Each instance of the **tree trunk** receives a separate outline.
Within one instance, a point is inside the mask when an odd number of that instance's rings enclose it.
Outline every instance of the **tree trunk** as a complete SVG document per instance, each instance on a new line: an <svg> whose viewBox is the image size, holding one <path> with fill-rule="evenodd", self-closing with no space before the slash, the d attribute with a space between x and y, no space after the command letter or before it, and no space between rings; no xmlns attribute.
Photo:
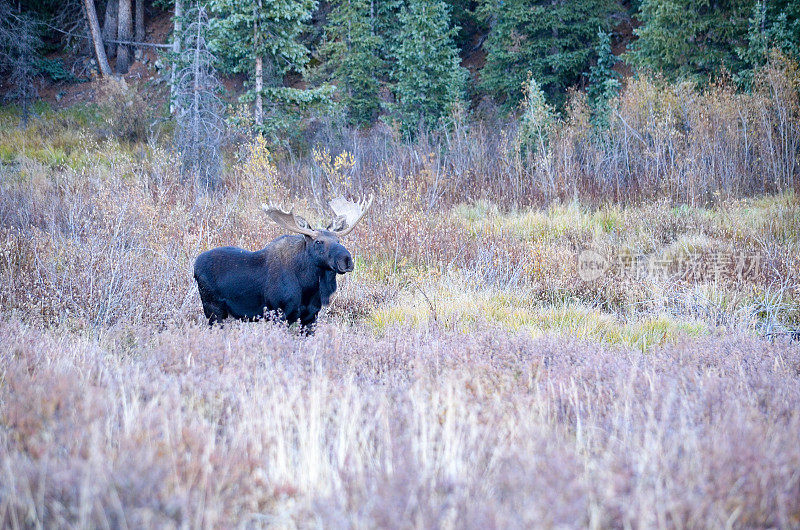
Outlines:
<svg viewBox="0 0 800 530"><path fill-rule="evenodd" d="M200 123L201 119L200 112L200 43L201 27L199 22L200 12L198 8L198 19L194 58L193 73L193 95L192 116L193 122L192 126L193 130L192 139L194 145L200 145L201 141L200 136ZM197 165L199 162L199 156L195 163L194 174L193 176L198 186L200 185L199 178L200 171Z"/></svg>
<svg viewBox="0 0 800 530"><path fill-rule="evenodd" d="M118 17L118 36L120 41L132 41L133 26L132 11L132 0L119 0ZM119 44L117 50L117 58L116 69L117 73L124 74L128 72L131 64L131 46L127 44Z"/></svg>
<svg viewBox="0 0 800 530"><path fill-rule="evenodd" d="M173 37L173 51L174 57L170 77L170 113L174 115L175 109L174 101L176 90L176 82L177 56L181 50L182 17L183 15L183 0L175 0Z"/></svg>
<svg viewBox="0 0 800 530"><path fill-rule="evenodd" d="M256 55L255 62L255 100L254 119L256 126L260 128L263 124L263 101L262 97L263 85L263 58L260 49L259 19L261 12L262 2L259 0L257 8L253 8L258 10L254 17L254 46Z"/></svg>
<svg viewBox="0 0 800 530"><path fill-rule="evenodd" d="M144 0L136 0L135 7L135 41L142 43L145 41L145 17ZM141 53L143 49L141 46L136 49Z"/></svg>
<svg viewBox="0 0 800 530"><path fill-rule="evenodd" d="M260 55L256 57L255 72L255 89L256 93L255 98L255 113L254 111L255 124L260 128L263 124L263 102L262 98L263 82L263 59Z"/></svg>
<svg viewBox="0 0 800 530"><path fill-rule="evenodd" d="M111 69L108 62L104 47L100 28L94 3L94 0L84 0L84 4L94 46L100 72L102 77L107 77L112 75Z"/></svg>
<svg viewBox="0 0 800 530"><path fill-rule="evenodd" d="M114 57L116 53L116 44L108 41L116 40L118 27L118 0L108 0L105 11L102 35L103 39L106 44L105 48L108 57Z"/></svg>

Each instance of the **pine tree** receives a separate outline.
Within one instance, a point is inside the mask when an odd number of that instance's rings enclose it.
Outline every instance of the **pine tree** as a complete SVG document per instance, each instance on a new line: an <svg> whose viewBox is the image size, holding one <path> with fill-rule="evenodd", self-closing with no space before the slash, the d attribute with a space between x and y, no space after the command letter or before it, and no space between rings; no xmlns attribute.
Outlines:
<svg viewBox="0 0 800 530"><path fill-rule="evenodd" d="M738 78L743 85L748 86L752 81L754 70L766 63L771 51L776 50L793 57L800 58L800 5L795 3L790 5L783 5L779 2L772 2L768 5L760 1L753 6L752 14L749 20L746 44L737 49L738 55L748 66L739 73Z"/></svg>
<svg viewBox="0 0 800 530"><path fill-rule="evenodd" d="M327 88L313 91L283 87L283 76L290 71L303 73L309 58L309 51L299 39L317 4L316 0L209 0L209 5L216 18L212 19L213 38L208 45L220 60L223 71L231 73L247 73L252 75L251 87L244 97L245 101L254 101L254 122L257 129L264 129L264 98L269 99L272 103L304 105L329 96L330 92Z"/></svg>
<svg viewBox="0 0 800 530"><path fill-rule="evenodd" d="M100 73L103 77L110 77L112 74L105 50L103 47L103 42L95 8L94 0L83 0L84 11L89 27L93 45L95 49L95 53Z"/></svg>
<svg viewBox="0 0 800 530"><path fill-rule="evenodd" d="M119 2L115 0L108 0L106 4L104 15L104 21L102 29L102 39L105 44L106 53L108 58L116 56L116 44L108 41L117 40L118 22L118 12Z"/></svg>
<svg viewBox="0 0 800 530"><path fill-rule="evenodd" d="M734 50L743 44L746 36L748 19L752 6L752 0L724 0L712 3L707 0L643 0L638 17L643 24L634 31L638 38L632 45L627 60L636 66L661 72L669 79L687 79L701 81L726 69L732 72L739 72L745 66Z"/></svg>
<svg viewBox="0 0 800 530"><path fill-rule="evenodd" d="M134 19L134 40L141 43L145 41L145 17L144 0L135 0ZM137 50L140 54L142 52L142 48L138 46Z"/></svg>
<svg viewBox="0 0 800 530"><path fill-rule="evenodd" d="M609 30L611 16L622 9L615 0L566 0L556 3L538 0L485 0L480 9L481 15L492 28L485 45L487 52L486 65L481 73L483 89L505 104L506 109L515 109L523 95L520 88L526 81L526 77L529 71L540 85L552 103L564 102L567 88L577 83L581 74L587 70L596 44L598 27Z"/></svg>
<svg viewBox="0 0 800 530"><path fill-rule="evenodd" d="M588 101L593 114L591 118L593 126L604 129L608 124L609 103L619 92L621 85L618 74L613 68L617 61L611 48L610 34L600 29L598 33L598 43L595 49L597 56L597 63L591 67L589 75L589 85L587 89Z"/></svg>
<svg viewBox="0 0 800 530"><path fill-rule="evenodd" d="M131 0L119 0L118 13L118 28L117 35L120 41L129 42L133 41L133 12ZM117 73L122 74L127 73L131 65L133 52L132 47L127 44L119 44L117 47L117 56L116 69Z"/></svg>
<svg viewBox="0 0 800 530"><path fill-rule="evenodd" d="M401 29L398 45L394 52L396 62L394 66L395 94L403 133L411 137L419 127L432 128L437 125L439 119L447 115L457 103L463 100L467 71L461 66L454 39L458 28L450 26L449 8L443 0L409 0L407 5L401 11L399 19Z"/></svg>
<svg viewBox="0 0 800 530"><path fill-rule="evenodd" d="M380 75L384 67L384 63L379 56L379 51L386 45L375 29L374 9L371 0L340 0L335 3L326 28L326 39L318 50L320 65L316 70L316 77L336 83L341 96L341 100L350 123L361 126L373 123L380 110L379 92L381 84Z"/></svg>
<svg viewBox="0 0 800 530"><path fill-rule="evenodd" d="M393 64L395 60L394 51L399 47L401 27L400 26L400 16L405 4L405 0L370 0L370 9L374 24L374 33L382 39L383 44L378 51L380 59L383 61L383 68L380 73L380 77L388 80L393 70Z"/></svg>

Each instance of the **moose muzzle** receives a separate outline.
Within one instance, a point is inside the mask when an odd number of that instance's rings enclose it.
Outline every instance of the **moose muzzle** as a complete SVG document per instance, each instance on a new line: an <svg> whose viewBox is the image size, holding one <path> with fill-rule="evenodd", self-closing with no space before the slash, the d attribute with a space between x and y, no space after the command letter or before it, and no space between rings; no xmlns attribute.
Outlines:
<svg viewBox="0 0 800 530"><path fill-rule="evenodd" d="M336 264L336 269L339 274L343 274L354 270L354 263L352 258L350 254L346 253L338 258Z"/></svg>

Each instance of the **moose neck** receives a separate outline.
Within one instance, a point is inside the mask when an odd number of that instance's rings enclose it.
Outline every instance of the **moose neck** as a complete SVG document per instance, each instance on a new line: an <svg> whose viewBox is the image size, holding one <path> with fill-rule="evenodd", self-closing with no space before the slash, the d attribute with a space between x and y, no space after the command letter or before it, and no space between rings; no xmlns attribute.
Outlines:
<svg viewBox="0 0 800 530"><path fill-rule="evenodd" d="M319 292L322 305L328 305L330 302L330 298L337 289L336 272L328 270L320 269L319 280Z"/></svg>
<svg viewBox="0 0 800 530"><path fill-rule="evenodd" d="M336 272L324 266L318 262L312 251L309 243L306 239L303 251L297 254L295 266L297 271L302 271L299 278L304 290L309 289L315 290L318 289L321 304L325 305L329 304L331 295L337 290Z"/></svg>

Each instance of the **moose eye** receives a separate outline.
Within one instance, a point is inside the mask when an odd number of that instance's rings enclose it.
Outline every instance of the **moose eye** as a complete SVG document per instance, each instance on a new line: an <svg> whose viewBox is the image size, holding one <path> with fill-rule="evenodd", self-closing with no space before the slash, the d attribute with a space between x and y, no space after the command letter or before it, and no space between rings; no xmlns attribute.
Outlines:
<svg viewBox="0 0 800 530"><path fill-rule="evenodd" d="M321 240L316 240L315 243L318 247L322 247L323 243Z"/></svg>

